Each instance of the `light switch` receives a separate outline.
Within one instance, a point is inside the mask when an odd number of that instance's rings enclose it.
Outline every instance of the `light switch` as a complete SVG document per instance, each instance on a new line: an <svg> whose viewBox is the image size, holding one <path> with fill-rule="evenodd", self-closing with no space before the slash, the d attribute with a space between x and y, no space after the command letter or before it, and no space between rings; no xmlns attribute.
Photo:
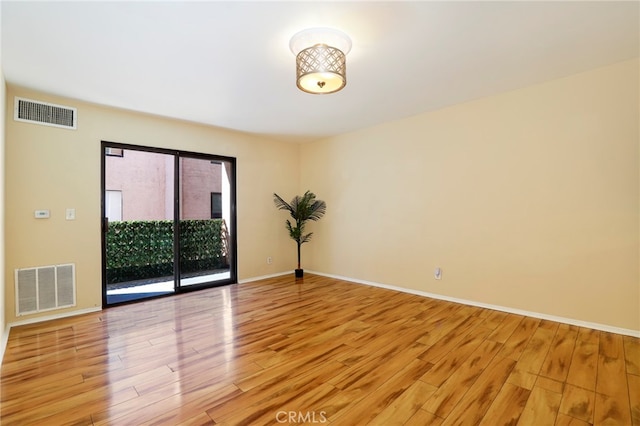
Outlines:
<svg viewBox="0 0 640 426"><path fill-rule="evenodd" d="M65 216L66 220L75 220L76 216L75 218L76 213L74 208L67 208L66 210L66 214Z"/></svg>

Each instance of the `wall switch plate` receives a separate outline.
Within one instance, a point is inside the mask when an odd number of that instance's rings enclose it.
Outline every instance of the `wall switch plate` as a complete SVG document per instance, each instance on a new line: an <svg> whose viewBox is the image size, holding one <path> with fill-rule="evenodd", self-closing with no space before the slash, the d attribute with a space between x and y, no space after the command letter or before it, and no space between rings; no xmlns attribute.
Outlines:
<svg viewBox="0 0 640 426"><path fill-rule="evenodd" d="M440 267L436 267L434 271L434 278L437 280L441 280L442 278L442 269Z"/></svg>
<svg viewBox="0 0 640 426"><path fill-rule="evenodd" d="M50 212L47 208L46 210L35 210L34 215L35 218L38 219L45 219L50 217Z"/></svg>
<svg viewBox="0 0 640 426"><path fill-rule="evenodd" d="M68 208L67 207L65 216L66 220L75 220L75 209L73 208Z"/></svg>

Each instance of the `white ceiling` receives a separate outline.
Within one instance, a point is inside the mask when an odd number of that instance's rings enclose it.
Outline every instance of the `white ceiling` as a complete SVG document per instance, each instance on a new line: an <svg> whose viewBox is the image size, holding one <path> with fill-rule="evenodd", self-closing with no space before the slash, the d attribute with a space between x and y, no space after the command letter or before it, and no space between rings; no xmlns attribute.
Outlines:
<svg viewBox="0 0 640 426"><path fill-rule="evenodd" d="M397 2L13 2L1 1L2 70L8 83L105 105L166 116L288 140L305 141L349 131L556 78L639 56L640 22L640 2ZM329 95L310 95L297 90L295 83L295 59L288 47L290 37L299 30L320 25L345 31L353 40L352 52L347 56L348 84L343 91Z"/></svg>

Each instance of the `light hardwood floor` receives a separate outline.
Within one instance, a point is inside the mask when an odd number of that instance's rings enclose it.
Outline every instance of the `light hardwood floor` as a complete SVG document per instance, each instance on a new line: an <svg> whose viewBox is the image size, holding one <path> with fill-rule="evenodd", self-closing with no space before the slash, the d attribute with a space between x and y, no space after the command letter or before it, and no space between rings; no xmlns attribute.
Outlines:
<svg viewBox="0 0 640 426"><path fill-rule="evenodd" d="M11 332L0 375L1 425L77 425L209 424L250 425L298 423L348 425L503 425L640 425L640 339L401 293L308 274L303 281L285 277L206 290L114 308L97 313L15 328Z"/></svg>

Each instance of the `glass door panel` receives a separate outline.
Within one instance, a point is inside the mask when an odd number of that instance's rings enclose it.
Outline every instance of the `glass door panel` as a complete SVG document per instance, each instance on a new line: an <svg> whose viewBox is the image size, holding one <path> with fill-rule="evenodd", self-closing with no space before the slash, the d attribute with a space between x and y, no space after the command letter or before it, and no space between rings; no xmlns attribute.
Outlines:
<svg viewBox="0 0 640 426"><path fill-rule="evenodd" d="M109 147L103 144L104 164L104 241L106 300L107 305L171 293L175 292L174 279L175 274L174 267L174 155L131 149Z"/></svg>
<svg viewBox="0 0 640 426"><path fill-rule="evenodd" d="M181 155L179 161L179 269L179 288L195 287L230 282L235 278L232 270L233 260L232 239L233 225L231 208L232 202L231 186L233 167L229 161L214 160L210 157L193 157Z"/></svg>

